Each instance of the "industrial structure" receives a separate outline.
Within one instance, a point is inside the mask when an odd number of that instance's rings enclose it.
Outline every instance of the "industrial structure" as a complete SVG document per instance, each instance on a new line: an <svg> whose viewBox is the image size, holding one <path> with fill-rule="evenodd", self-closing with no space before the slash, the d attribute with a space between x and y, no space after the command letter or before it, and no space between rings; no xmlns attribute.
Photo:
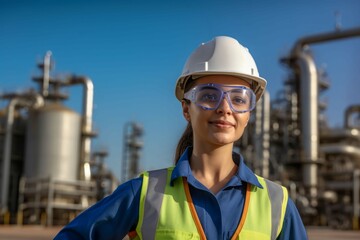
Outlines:
<svg viewBox="0 0 360 240"><path fill-rule="evenodd" d="M344 113L344 126L340 128L330 128L325 117L326 104L321 101L321 96L330 86L325 74L316 67L310 44L338 40L360 36L360 29L338 30L334 32L305 37L296 42L291 52L280 60L289 71L284 87L275 97L266 92L256 107L246 131L236 146L256 173L273 180L278 181L289 189L290 196L295 202L306 225L331 226L344 229L359 229L360 196L360 103L348 107ZM0 110L0 211L0 223L65 224L79 212L111 192L119 184L111 173L105 168L103 162L108 152L99 152L91 153L91 139L96 136L92 129L92 116L93 86L91 80L86 77L71 76L64 79L55 79L50 76L51 62L49 52L40 66L44 75L33 79L40 85L40 91L30 91L19 94L12 93L1 95L2 101L8 101L7 108ZM124 125L122 175L124 181L138 174L140 151L143 145L141 138L144 131L140 125L132 121ZM61 104L68 96L59 91L65 87L70 87L78 83L84 87L83 110L81 115Z"/></svg>
<svg viewBox="0 0 360 240"><path fill-rule="evenodd" d="M290 70L289 75L284 84L284 88L272 100L267 92L257 106L250 125L242 138L237 145L247 161L258 174L280 182L288 188L290 195L295 202L306 225L315 225L330 226L345 229L359 229L360 192L360 98L356 96L359 103L348 107L344 113L344 128L330 128L325 117L326 103L321 100L321 96L330 86L329 82L324 73L316 65L310 48L311 44L338 40L354 37L360 37L360 29L343 30L328 33L305 37L296 42L290 54L280 61Z"/></svg>
<svg viewBox="0 0 360 240"><path fill-rule="evenodd" d="M123 150L122 169L121 174L122 178L122 182L124 182L135 177L139 174L139 163L141 152L143 145L141 138L144 132L143 127L139 123L133 122L129 122L124 125L123 142Z"/></svg>
<svg viewBox="0 0 360 240"><path fill-rule="evenodd" d="M103 158L108 154L104 152L91 152L91 139L96 136L92 129L93 93L93 83L88 77L78 76L69 76L64 79L54 78L49 74L52 68L51 52L48 52L39 66L43 75L32 79L40 85L39 91L31 90L21 93L6 93L1 96L1 101L8 101L7 108L0 110L0 217L0 223L58 225L66 223L84 209L114 190L118 183L115 177L105 168ZM69 97L61 91L65 88L74 86L79 85L83 86L83 94L82 115L61 104Z"/></svg>

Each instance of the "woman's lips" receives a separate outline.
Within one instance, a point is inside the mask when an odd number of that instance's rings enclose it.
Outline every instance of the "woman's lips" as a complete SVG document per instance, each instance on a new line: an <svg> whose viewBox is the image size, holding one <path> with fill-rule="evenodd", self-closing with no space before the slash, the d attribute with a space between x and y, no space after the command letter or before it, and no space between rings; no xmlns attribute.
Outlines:
<svg viewBox="0 0 360 240"><path fill-rule="evenodd" d="M234 125L234 124L228 121L224 120L212 120L214 121L209 121L209 123L218 127L227 128L233 127Z"/></svg>

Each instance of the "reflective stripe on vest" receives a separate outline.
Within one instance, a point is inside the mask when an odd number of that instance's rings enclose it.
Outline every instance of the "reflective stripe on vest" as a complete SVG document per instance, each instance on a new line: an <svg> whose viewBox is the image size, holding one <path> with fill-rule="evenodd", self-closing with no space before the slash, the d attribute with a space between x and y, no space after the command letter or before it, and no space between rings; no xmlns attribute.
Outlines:
<svg viewBox="0 0 360 240"><path fill-rule="evenodd" d="M138 239L156 239L174 239L202 239L202 227L198 219L195 210L191 211L192 203L191 196L187 198L185 191L187 183L180 178L175 180L174 186L170 186L170 179L173 168L169 168L147 172L143 173L143 183L141 191L139 214L139 221L136 230ZM258 176L256 177L265 189L261 189L251 185L250 191L246 193L251 200L243 205L249 209L244 209L243 214L240 222L245 225L237 227L239 231L234 232L239 235L232 238L240 239L275 239L281 232L288 197L287 190L283 187L275 183Z"/></svg>
<svg viewBox="0 0 360 240"><path fill-rule="evenodd" d="M155 239L155 234L158 221L160 214L160 210L165 190L165 187L167 183L167 169L162 169L149 172L149 179L147 183L147 187L142 185L145 191L145 187L147 188L146 192L146 196L143 203L144 209L143 221L147 224L142 224L141 228L141 232L146 234L146 239L150 240Z"/></svg>
<svg viewBox="0 0 360 240"><path fill-rule="evenodd" d="M263 187L263 189L253 186L251 192L251 198L249 206L248 213L243 230L240 235L244 239L276 239L279 235L282 229L284 216L285 214L288 197L287 189L283 187L278 184L258 176L256 176L258 180ZM264 234L268 236L266 238Z"/></svg>

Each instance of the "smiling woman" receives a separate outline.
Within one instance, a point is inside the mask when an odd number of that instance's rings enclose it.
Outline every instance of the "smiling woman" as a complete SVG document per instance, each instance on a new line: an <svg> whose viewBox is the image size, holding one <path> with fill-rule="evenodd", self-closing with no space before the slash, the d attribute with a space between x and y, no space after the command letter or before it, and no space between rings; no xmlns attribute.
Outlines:
<svg viewBox="0 0 360 240"><path fill-rule="evenodd" d="M201 151L208 151L215 147L229 148L228 154L230 153L228 160L233 163L231 155L233 143L241 137L249 119L250 113L255 104L255 95L249 87L249 83L236 77L225 75L208 75L193 81L196 86L184 94L185 98L182 102L183 112L185 118L191 125L193 132L193 150L203 148ZM211 99L203 99L204 95L204 91L212 93L217 90L219 96ZM241 104L234 104L234 97L239 98L239 90L247 92L247 95L241 92L241 96L249 96L246 98L242 97ZM191 102L196 104L190 104L186 98L192 91L193 93ZM253 102L251 106L245 102ZM231 166L235 164L225 164L225 166ZM205 143L213 144L213 146L209 146ZM221 157L218 161L224 161ZM206 86L206 91L202 89ZM200 95L200 101L198 95Z"/></svg>
<svg viewBox="0 0 360 240"><path fill-rule="evenodd" d="M183 116L188 123L187 127L179 142L176 153L175 166L143 173L140 177L131 180L119 186L116 191L81 214L61 230L55 239L121 239L127 235L135 239L278 239L307 239L306 232L297 210L284 187L254 174L245 164L242 156L233 152L234 142L241 138L249 120L250 113L265 90L266 80L260 77L254 60L247 49L232 37L222 36L200 45L189 58L185 65L183 72L177 81L175 95L181 103Z"/></svg>

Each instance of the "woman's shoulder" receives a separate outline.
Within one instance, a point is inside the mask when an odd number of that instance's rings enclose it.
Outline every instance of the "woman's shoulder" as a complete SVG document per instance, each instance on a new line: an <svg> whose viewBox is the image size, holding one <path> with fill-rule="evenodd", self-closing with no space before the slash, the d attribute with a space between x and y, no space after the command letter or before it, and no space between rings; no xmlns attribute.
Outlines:
<svg viewBox="0 0 360 240"><path fill-rule="evenodd" d="M159 174L163 174L167 175L173 171L174 167L169 167L167 168L159 169L146 171L142 172L138 177L131 179L119 185L112 194L113 195L130 195L128 194L135 196L140 194L142 186L144 175L150 176L148 175L159 176Z"/></svg>
<svg viewBox="0 0 360 240"><path fill-rule="evenodd" d="M140 192L142 184L143 178L144 177L141 176L134 178L124 182L119 185L111 195L121 195L128 194L135 195Z"/></svg>

